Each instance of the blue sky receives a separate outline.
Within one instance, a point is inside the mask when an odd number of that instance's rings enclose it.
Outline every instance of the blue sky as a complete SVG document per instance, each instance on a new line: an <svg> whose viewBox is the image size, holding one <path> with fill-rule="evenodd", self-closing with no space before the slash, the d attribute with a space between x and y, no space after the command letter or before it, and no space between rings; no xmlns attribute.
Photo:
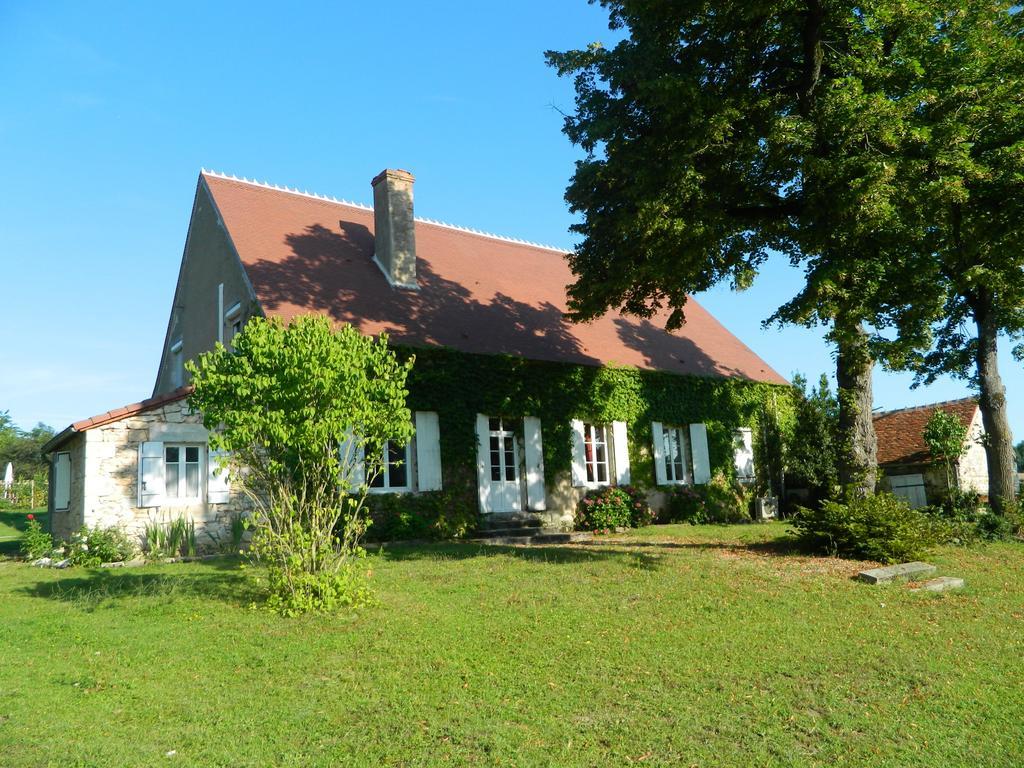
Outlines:
<svg viewBox="0 0 1024 768"><path fill-rule="evenodd" d="M506 3L453 2L366 4L16 2L0 0L0 404L23 427L42 421L58 427L151 394L198 172L203 167L369 203L371 178L384 167L404 167L415 173L417 214L567 248L572 244L563 192L579 152L562 136L560 110L572 110L572 87L544 65L542 52L611 40L602 10L579 0ZM794 328L764 331L759 323L796 290L800 276L780 263L769 266L752 289L739 295L722 288L699 298L721 321L786 377L799 370L813 379L834 365L819 331ZM877 373L876 406L890 408L968 395L962 382L946 381L911 392L909 376ZM1002 361L1016 435L1024 435L1024 403L1017 402L1024 376L1004 347Z"/></svg>

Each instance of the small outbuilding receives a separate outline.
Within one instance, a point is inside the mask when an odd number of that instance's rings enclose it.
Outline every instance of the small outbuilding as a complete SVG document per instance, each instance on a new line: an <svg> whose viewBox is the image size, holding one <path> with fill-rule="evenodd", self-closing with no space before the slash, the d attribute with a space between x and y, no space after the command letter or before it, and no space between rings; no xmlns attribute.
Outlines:
<svg viewBox="0 0 1024 768"><path fill-rule="evenodd" d="M180 517L191 521L211 536L226 535L232 517L248 509L247 499L240 493L231 494L226 477L222 477L208 443L208 435L199 413L191 411L186 400L191 388L185 387L76 422L55 436L42 450L51 456L49 509L53 536L65 540L81 527L116 527L141 539L149 522L167 523Z"/></svg>
<svg viewBox="0 0 1024 768"><path fill-rule="evenodd" d="M954 468L955 483L961 490L973 490L986 499L988 484L987 460L983 444L984 429L977 398L972 397L878 413L873 416L878 443L878 465L884 476L880 483L895 494L904 498L915 508L938 503L949 490L946 468L943 462L932 457L924 437L924 430L930 418L939 410L956 416L967 429L964 449Z"/></svg>

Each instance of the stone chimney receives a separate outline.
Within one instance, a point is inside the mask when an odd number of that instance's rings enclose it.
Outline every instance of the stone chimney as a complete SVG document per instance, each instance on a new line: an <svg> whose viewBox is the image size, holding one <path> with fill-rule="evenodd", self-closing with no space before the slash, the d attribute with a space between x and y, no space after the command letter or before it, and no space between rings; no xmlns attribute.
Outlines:
<svg viewBox="0 0 1024 768"><path fill-rule="evenodd" d="M375 248L374 258L392 286L409 289L418 289L416 270L416 256L413 205L413 189L414 177L407 171L396 169L385 169L372 180L374 204Z"/></svg>

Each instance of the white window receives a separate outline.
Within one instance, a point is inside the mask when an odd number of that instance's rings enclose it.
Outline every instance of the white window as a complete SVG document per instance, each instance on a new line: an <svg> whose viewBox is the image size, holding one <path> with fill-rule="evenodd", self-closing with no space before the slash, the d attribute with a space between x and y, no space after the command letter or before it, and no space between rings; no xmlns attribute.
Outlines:
<svg viewBox="0 0 1024 768"><path fill-rule="evenodd" d="M692 483L692 459L688 427L663 426L663 457L665 476L665 482L669 484L687 484Z"/></svg>
<svg viewBox="0 0 1024 768"><path fill-rule="evenodd" d="M610 475L609 460L609 449L606 424L583 423L584 437L583 441L584 453L585 476L587 484L608 484Z"/></svg>
<svg viewBox="0 0 1024 768"><path fill-rule="evenodd" d="M183 386L184 380L183 340L179 339L171 345L170 350L171 359L170 362L171 385L176 388Z"/></svg>
<svg viewBox="0 0 1024 768"><path fill-rule="evenodd" d="M166 444L164 448L164 495L167 500L184 501L200 501L202 489L201 475L202 454L201 445L180 445Z"/></svg>
<svg viewBox="0 0 1024 768"><path fill-rule="evenodd" d="M410 477L410 466L411 442L403 446L393 441L385 441L383 448L375 450L367 445L366 460L366 467L367 473L370 478L369 486L371 490L384 491L402 491L411 490Z"/></svg>
<svg viewBox="0 0 1024 768"><path fill-rule="evenodd" d="M225 312L224 319L224 325L226 329L224 341L225 345L231 346L234 338L242 330L242 309L241 302L236 302Z"/></svg>
<svg viewBox="0 0 1024 768"><path fill-rule="evenodd" d="M755 480L754 454L752 440L752 431L748 428L739 428L734 433L734 461L737 479L743 482L749 482Z"/></svg>
<svg viewBox="0 0 1024 768"><path fill-rule="evenodd" d="M70 505L71 463L70 453L64 452L54 455L54 509L60 511L68 510Z"/></svg>

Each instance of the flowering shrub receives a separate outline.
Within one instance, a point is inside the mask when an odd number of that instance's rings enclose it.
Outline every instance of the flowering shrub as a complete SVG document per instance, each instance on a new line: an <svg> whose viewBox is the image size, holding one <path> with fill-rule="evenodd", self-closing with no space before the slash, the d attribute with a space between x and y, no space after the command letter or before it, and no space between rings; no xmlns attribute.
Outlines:
<svg viewBox="0 0 1024 768"><path fill-rule="evenodd" d="M64 553L73 565L95 566L102 563L117 562L131 559L137 554L138 548L125 534L115 528L89 528L84 526L70 538Z"/></svg>
<svg viewBox="0 0 1024 768"><path fill-rule="evenodd" d="M653 514L642 492L630 486L608 487L589 492L579 503L575 517L575 527L579 530L608 533L618 528L638 527L648 525L653 521Z"/></svg>
<svg viewBox="0 0 1024 768"><path fill-rule="evenodd" d="M54 548L52 537L48 532L44 531L40 522L31 513L27 515L28 523L20 545L21 552L30 560L36 560L50 554Z"/></svg>

